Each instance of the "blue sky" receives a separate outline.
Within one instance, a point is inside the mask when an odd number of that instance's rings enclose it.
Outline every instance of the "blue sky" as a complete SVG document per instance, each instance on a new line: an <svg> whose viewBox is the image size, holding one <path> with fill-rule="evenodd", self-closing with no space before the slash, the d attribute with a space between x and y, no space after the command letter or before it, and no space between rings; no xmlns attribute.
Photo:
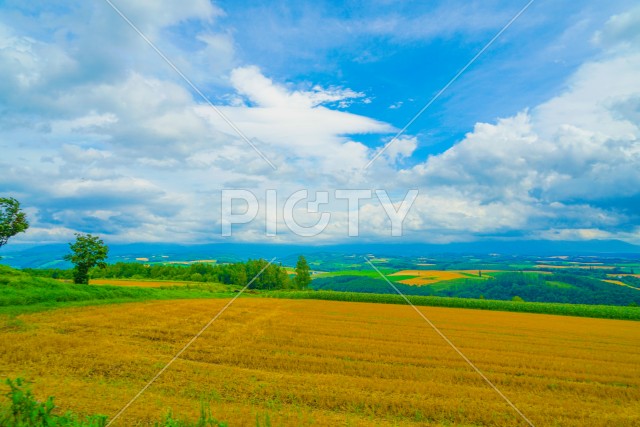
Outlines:
<svg viewBox="0 0 640 427"><path fill-rule="evenodd" d="M20 198L32 221L31 230L14 241L35 242L68 241L75 231L98 233L111 241L162 241L203 242L220 241L220 194L223 189L250 189L262 203L267 189L276 189L280 205L296 190L386 189L395 201L412 188L420 193L407 217L401 241L453 242L491 238L568 239L616 238L640 244L640 161L640 9L631 1L564 2L537 0L368 170L362 167L527 3L499 1L361 2L253 2L186 0L113 2L270 160L278 169L272 170L142 38L103 0L90 1L2 1L0 12L0 194ZM389 240L389 222L376 198L362 202L360 241ZM332 198L326 208L333 215L331 224L313 243L353 242L346 234L346 204ZM238 228L231 241L265 241L262 206L257 220ZM279 235L265 240L276 242L297 241L279 215ZM313 223L314 214L300 210L297 214Z"/></svg>

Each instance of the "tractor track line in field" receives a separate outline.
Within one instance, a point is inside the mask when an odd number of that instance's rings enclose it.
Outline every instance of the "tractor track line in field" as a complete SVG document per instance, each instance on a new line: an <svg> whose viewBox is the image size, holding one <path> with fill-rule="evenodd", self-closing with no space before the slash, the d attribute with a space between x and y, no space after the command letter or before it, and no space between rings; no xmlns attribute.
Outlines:
<svg viewBox="0 0 640 427"><path fill-rule="evenodd" d="M457 352L459 356L479 374L482 378L507 404L513 408L518 415L531 427L535 427L533 423L498 389L470 359L460 350L458 348L445 334L441 332L439 328L416 307L391 281L383 274L377 268L367 257L363 257L368 264L404 299L431 327L443 340Z"/></svg>
<svg viewBox="0 0 640 427"><path fill-rule="evenodd" d="M225 312L228 307L232 305L235 301L271 264L275 261L276 257L274 257L221 309L186 345L182 347L168 363L149 381L106 425L106 427L110 426L136 401L161 375L194 343L209 327L216 320Z"/></svg>

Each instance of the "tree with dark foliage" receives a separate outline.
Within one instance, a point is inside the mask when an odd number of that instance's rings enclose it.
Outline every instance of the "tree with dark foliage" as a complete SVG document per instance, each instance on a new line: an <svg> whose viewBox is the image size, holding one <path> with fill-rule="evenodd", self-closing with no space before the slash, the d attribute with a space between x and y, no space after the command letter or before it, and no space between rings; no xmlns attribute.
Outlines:
<svg viewBox="0 0 640 427"><path fill-rule="evenodd" d="M103 268L107 267L105 261L108 254L108 248L98 236L94 236L90 234L84 234L76 233L76 241L69 244L72 252L64 257L65 260L70 261L74 264L73 277L74 283L79 284L89 284L89 270L96 266Z"/></svg>
<svg viewBox="0 0 640 427"><path fill-rule="evenodd" d="M19 233L26 231L29 226L25 213L20 210L20 203L15 199L10 197L8 198L0 198L0 247L4 246L7 243L8 239Z"/></svg>
<svg viewBox="0 0 640 427"><path fill-rule="evenodd" d="M298 289L307 289L311 282L310 268L304 256L300 255L297 262L295 270L296 274L294 282Z"/></svg>

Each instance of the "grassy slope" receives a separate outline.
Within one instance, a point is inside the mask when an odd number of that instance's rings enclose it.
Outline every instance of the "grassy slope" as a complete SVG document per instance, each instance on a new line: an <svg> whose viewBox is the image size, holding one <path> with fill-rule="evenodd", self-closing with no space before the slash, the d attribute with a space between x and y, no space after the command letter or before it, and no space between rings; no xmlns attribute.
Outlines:
<svg viewBox="0 0 640 427"><path fill-rule="evenodd" d="M370 277L369 278L380 278L380 274L373 270L338 270L336 271L332 271L315 274L314 273L313 278L323 278L345 276ZM381 271L384 274L391 274L395 272L395 270L382 268Z"/></svg>
<svg viewBox="0 0 640 427"><path fill-rule="evenodd" d="M221 298L233 296L233 288L218 284L206 284L175 286L160 288L127 287L103 285L97 286L64 283L50 279L32 277L20 271L0 266L0 314L17 314L65 307L108 304L141 301L201 298ZM430 296L408 296L415 305L450 307L553 314L588 317L635 320L640 320L640 308L616 306L545 303L502 301ZM396 304L407 304L399 295L366 293L321 291L270 291L259 294L265 297L303 299L313 299Z"/></svg>
<svg viewBox="0 0 640 427"><path fill-rule="evenodd" d="M0 314L15 314L71 306L95 305L150 300L159 300L199 298L228 297L232 295L232 287L218 284L206 284L175 286L156 288L128 287L103 285L98 286L64 283L51 279L33 277L19 271L0 265Z"/></svg>
<svg viewBox="0 0 640 427"><path fill-rule="evenodd" d="M516 312L538 313L585 317L631 320L640 320L640 307L549 303L525 302L491 300L429 296L406 296L413 304L423 306L449 307ZM405 300L400 295L390 294L372 294L348 292L326 291L273 291L263 295L267 297L297 299L312 299L393 304L406 304Z"/></svg>

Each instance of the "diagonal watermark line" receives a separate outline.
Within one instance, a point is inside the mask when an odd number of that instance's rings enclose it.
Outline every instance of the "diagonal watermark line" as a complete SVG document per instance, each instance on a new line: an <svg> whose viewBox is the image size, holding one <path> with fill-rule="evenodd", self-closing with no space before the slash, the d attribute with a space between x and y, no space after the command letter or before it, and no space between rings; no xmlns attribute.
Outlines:
<svg viewBox="0 0 640 427"><path fill-rule="evenodd" d="M476 366L476 365L467 358L450 339L435 326L406 296L366 257L364 257L365 261L402 297L434 330L447 344L453 348L464 361L472 367L493 390L497 392L498 395L502 397L506 403L512 407L529 426L535 427L533 423L494 385Z"/></svg>
<svg viewBox="0 0 640 427"><path fill-rule="evenodd" d="M158 47L116 6L112 2L111 0L103 0L145 41L183 80L184 80L237 134L239 136L274 170L278 169L255 145L220 109L213 104L209 99Z"/></svg>
<svg viewBox="0 0 640 427"><path fill-rule="evenodd" d="M139 398L186 350L206 331L213 322L217 320L220 316L263 272L275 261L276 257L274 257L223 307L180 351L178 351L175 355L132 399L107 423L105 427L109 427L114 422Z"/></svg>
<svg viewBox="0 0 640 427"><path fill-rule="evenodd" d="M439 98L470 66L502 35L529 7L535 0L531 0L492 38L462 69L461 69L454 75L452 79L431 98L427 103L381 150L377 152L371 160L364 166L363 170L368 169L372 163L376 161L387 149L397 141L400 136L404 134L407 129Z"/></svg>

